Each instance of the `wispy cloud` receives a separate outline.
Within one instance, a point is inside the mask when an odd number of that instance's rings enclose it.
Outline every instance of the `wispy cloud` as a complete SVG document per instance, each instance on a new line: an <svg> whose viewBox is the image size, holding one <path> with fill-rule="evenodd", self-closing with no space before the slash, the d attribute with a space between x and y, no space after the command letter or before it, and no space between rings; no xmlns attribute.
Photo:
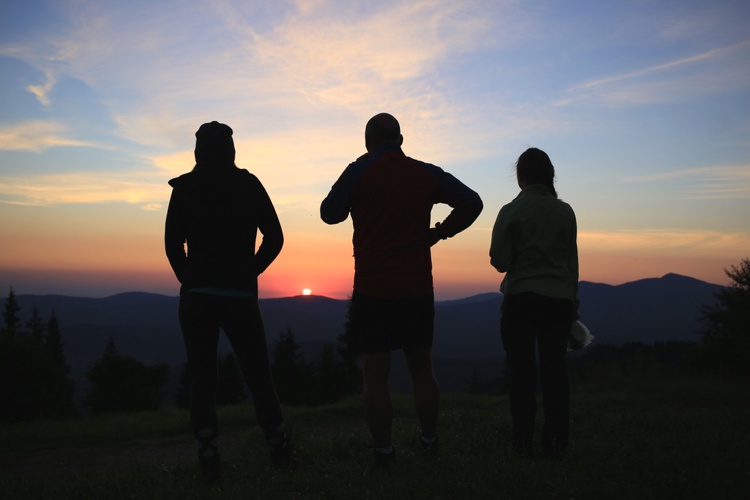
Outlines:
<svg viewBox="0 0 750 500"><path fill-rule="evenodd" d="M35 205L44 206L64 204L86 204L123 202L140 205L147 210L153 210L162 204L157 201L169 199L169 187L158 178L149 184L142 179L143 174L132 174L128 176L99 173L84 174L78 173L41 175L31 177L5 177L0 180L0 198L4 203L20 205Z"/></svg>
<svg viewBox="0 0 750 500"><path fill-rule="evenodd" d="M750 200L750 165L743 165L739 166L713 166L689 168L678 170L631 177L624 180L624 182L635 183L666 182L679 180L687 183L686 197L690 199L745 199Z"/></svg>
<svg viewBox="0 0 750 500"><path fill-rule="evenodd" d="M176 132L195 127L199 120L220 117L253 123L266 122L265 133L273 133L272 127L283 126L287 134L296 135L329 120L348 120L360 127L360 121L375 109L398 109L404 120L422 121L437 129L443 124L432 118L454 115L460 110L443 95L439 71L449 67L451 58L486 45L497 37L497 18L485 15L482 2L428 1L383 3L365 8L357 3L311 1L297 2L294 9L279 7L283 12L270 27L257 22L257 5L226 1L205 5L180 6L176 14L168 7L148 6L148 21L129 13L127 9L105 9L94 4L70 12L75 29L55 42L55 60L65 60L66 70L101 94L125 136L136 143L169 148L176 144ZM40 68L49 65L49 57L35 59ZM211 118L203 114L211 108Z"/></svg>
<svg viewBox="0 0 750 500"><path fill-rule="evenodd" d="M90 142L71 138L68 128L65 124L54 121L45 121L37 120L14 125L8 125L0 126L0 151L42 151L54 147L79 147L92 146Z"/></svg>
<svg viewBox="0 0 750 500"><path fill-rule="evenodd" d="M566 96L559 100L558 105L585 100L592 100L621 105L661 102L668 102L706 94L714 94L747 87L750 80L750 39L731 45L715 48L667 62L630 71L587 81L569 89Z"/></svg>
<svg viewBox="0 0 750 500"><path fill-rule="evenodd" d="M50 100L49 93L53 88L56 83L56 80L52 73L48 71L45 76L46 76L46 80L43 84L39 85L31 85L27 87L28 91L35 95L40 103L45 106L49 106L51 102Z"/></svg>
<svg viewBox="0 0 750 500"><path fill-rule="evenodd" d="M648 229L635 231L579 231L578 236L578 243L580 251L591 252L631 253L657 255L684 255L720 257L735 257L744 253L750 248L750 233L737 231L713 231L662 229Z"/></svg>

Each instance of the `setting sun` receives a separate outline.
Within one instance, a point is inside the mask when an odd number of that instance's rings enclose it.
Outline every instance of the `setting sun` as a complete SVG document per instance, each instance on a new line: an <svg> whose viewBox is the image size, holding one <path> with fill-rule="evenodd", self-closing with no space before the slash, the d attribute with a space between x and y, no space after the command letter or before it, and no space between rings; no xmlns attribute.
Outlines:
<svg viewBox="0 0 750 500"><path fill-rule="evenodd" d="M308 288L306 288L302 290L302 295L308 296L312 294L312 291Z"/></svg>

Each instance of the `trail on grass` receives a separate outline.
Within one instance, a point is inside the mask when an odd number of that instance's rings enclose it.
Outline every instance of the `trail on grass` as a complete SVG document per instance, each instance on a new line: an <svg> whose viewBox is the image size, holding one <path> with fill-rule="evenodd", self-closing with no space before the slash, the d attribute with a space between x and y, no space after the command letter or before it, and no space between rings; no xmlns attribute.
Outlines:
<svg viewBox="0 0 750 500"><path fill-rule="evenodd" d="M195 460L195 444L191 434L182 434L159 438L139 439L124 441L98 446L65 447L61 448L3 452L0 456L0 466L6 474L36 478L64 475L110 474L119 475L143 466L158 464L167 467L182 463L190 463ZM222 446L239 446L241 441L247 437L250 430L232 429L222 433L221 440Z"/></svg>

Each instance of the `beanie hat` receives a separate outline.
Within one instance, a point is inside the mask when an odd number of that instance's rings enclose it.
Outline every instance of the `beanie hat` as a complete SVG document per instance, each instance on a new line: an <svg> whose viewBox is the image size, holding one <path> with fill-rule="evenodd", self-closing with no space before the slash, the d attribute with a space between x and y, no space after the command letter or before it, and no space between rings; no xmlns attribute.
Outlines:
<svg viewBox="0 0 750 500"><path fill-rule="evenodd" d="M228 164L234 165L235 153L234 143L232 137L233 131L229 126L215 121L211 122L202 124L196 133L195 158L197 165L204 165L215 164L224 166Z"/></svg>

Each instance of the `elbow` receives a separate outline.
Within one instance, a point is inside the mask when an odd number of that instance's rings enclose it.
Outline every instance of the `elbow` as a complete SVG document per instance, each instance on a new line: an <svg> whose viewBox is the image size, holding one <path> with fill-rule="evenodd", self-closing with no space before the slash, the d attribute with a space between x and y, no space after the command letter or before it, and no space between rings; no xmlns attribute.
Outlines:
<svg viewBox="0 0 750 500"><path fill-rule="evenodd" d="M475 193L475 196L473 200L465 206L464 211L466 219L469 221L469 225L474 223L481 213L483 209L483 203L479 195Z"/></svg>
<svg viewBox="0 0 750 500"><path fill-rule="evenodd" d="M503 273L507 272L508 270L507 266L505 266L501 261L490 258L490 263L498 272Z"/></svg>
<svg viewBox="0 0 750 500"><path fill-rule="evenodd" d="M336 223L333 218L328 215L330 214L324 213L321 209L320 217L323 222L327 224L331 225Z"/></svg>
<svg viewBox="0 0 750 500"><path fill-rule="evenodd" d="M349 207L348 202L340 197L335 195L336 191L332 191L322 202L320 208L320 217L323 222L330 225L337 224L344 221L348 217L349 211Z"/></svg>
<svg viewBox="0 0 750 500"><path fill-rule="evenodd" d="M503 258L491 249L490 254L490 263L498 272L502 273L506 273L509 269L509 264L508 260Z"/></svg>
<svg viewBox="0 0 750 500"><path fill-rule="evenodd" d="M474 220L480 215L483 210L484 206L480 196L475 191L472 201L470 205L471 207L471 212L473 216Z"/></svg>
<svg viewBox="0 0 750 500"><path fill-rule="evenodd" d="M478 216L482 211L484 207L483 202L480 197L476 192L475 195L475 202L474 200L475 209Z"/></svg>
<svg viewBox="0 0 750 500"><path fill-rule="evenodd" d="M321 206L320 216L321 220L327 224L332 225L337 224L344 221L348 217L348 212L343 214L343 218L341 215L328 210L324 210Z"/></svg>
<svg viewBox="0 0 750 500"><path fill-rule="evenodd" d="M262 246L267 245L268 249L274 256L278 255L281 251L283 247L285 241L283 232L280 230L267 237L264 235Z"/></svg>
<svg viewBox="0 0 750 500"><path fill-rule="evenodd" d="M478 205L479 206L476 206L473 214L472 215L472 223L476 221L480 215L483 209L483 204L482 206L481 200Z"/></svg>

